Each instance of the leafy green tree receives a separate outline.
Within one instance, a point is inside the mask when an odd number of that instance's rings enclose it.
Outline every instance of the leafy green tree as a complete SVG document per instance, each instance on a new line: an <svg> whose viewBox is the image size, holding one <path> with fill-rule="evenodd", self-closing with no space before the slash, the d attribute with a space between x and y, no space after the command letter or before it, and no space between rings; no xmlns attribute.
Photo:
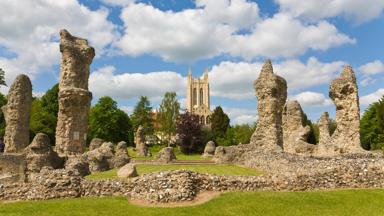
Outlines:
<svg viewBox="0 0 384 216"><path fill-rule="evenodd" d="M3 137L5 133L5 126L6 126L5 122L5 118L3 112L0 112L0 136ZM6 106L7 101L6 97L2 94L0 92L0 108L4 106L5 104Z"/></svg>
<svg viewBox="0 0 384 216"><path fill-rule="evenodd" d="M179 136L179 140L177 144L179 145L180 149L182 152L187 154L195 152L202 152L204 148L205 144L203 143L204 139L202 129L202 125L199 120L199 116L186 112L187 113L180 114L178 118L177 119L176 129L177 133Z"/></svg>
<svg viewBox="0 0 384 216"><path fill-rule="evenodd" d="M365 149L369 150L382 149L384 146L384 95L379 101L372 104L365 111L361 120L360 130L362 146Z"/></svg>
<svg viewBox="0 0 384 216"><path fill-rule="evenodd" d="M0 69L0 87L2 85L3 86L7 86L5 80L5 72L1 67Z"/></svg>
<svg viewBox="0 0 384 216"><path fill-rule="evenodd" d="M167 139L167 143L170 144L170 140L172 135L176 134L176 120L179 114L180 106L179 102L177 100L177 96L175 92L166 92L162 101L160 105L158 117L158 122L160 126L160 131L162 132L166 135Z"/></svg>
<svg viewBox="0 0 384 216"><path fill-rule="evenodd" d="M31 140L37 133L41 132L46 134L50 137L51 144L55 144L55 133L57 121L58 105L58 92L59 94L58 83L50 89L40 98L34 98L32 102L31 116L30 121L30 132Z"/></svg>
<svg viewBox="0 0 384 216"><path fill-rule="evenodd" d="M227 114L226 115L220 106L219 106L215 108L212 115L211 116L211 126L212 132L216 140L219 137L224 137L227 131L227 130L230 126L230 120Z"/></svg>
<svg viewBox="0 0 384 216"><path fill-rule="evenodd" d="M131 116L132 126L133 124L134 131L136 131L140 125L144 128L144 133L148 135L153 134L154 130L154 128L152 116L152 107L150 106L150 102L146 96L141 96L139 102L137 103Z"/></svg>
<svg viewBox="0 0 384 216"><path fill-rule="evenodd" d="M129 144L133 144L133 134L131 122L129 116L123 111L117 108L117 102L110 97L101 97L96 105L90 109L89 122L88 128L90 139L95 138L99 138L113 142L125 141Z"/></svg>
<svg viewBox="0 0 384 216"><path fill-rule="evenodd" d="M250 139L255 130L256 126L255 125L251 126L247 124L242 124L240 125L236 125L233 127L228 128L224 137L218 137L216 141L218 145L222 146L226 146L242 144L246 144L250 142Z"/></svg>

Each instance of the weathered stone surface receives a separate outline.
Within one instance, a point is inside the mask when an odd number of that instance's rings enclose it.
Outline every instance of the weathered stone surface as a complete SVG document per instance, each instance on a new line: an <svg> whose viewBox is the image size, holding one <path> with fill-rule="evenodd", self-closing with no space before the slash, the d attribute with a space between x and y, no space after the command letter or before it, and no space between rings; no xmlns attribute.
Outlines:
<svg viewBox="0 0 384 216"><path fill-rule="evenodd" d="M97 172L109 170L113 168L114 166L113 160L114 158L114 147L112 143L106 142L104 143L103 143L101 147L98 148L91 151L85 152L82 157L83 159L89 163L89 168L91 172Z"/></svg>
<svg viewBox="0 0 384 216"><path fill-rule="evenodd" d="M91 151L95 149L100 147L105 141L103 139L97 138L93 138L90 143L89 147L89 151Z"/></svg>
<svg viewBox="0 0 384 216"><path fill-rule="evenodd" d="M176 156L175 155L172 147L166 147L164 148L160 151L159 152L157 156L157 158L160 162L167 163L171 162L172 160L176 160Z"/></svg>
<svg viewBox="0 0 384 216"><path fill-rule="evenodd" d="M118 143L115 149L114 163L114 167L117 168L123 167L126 164L130 162L130 158L128 154L127 147L127 143L123 141L122 141Z"/></svg>
<svg viewBox="0 0 384 216"><path fill-rule="evenodd" d="M304 113L300 105L297 101L288 101L285 105L283 110L282 123L284 144L283 148L285 152L296 154L306 154L310 155L313 151L316 146L308 143L307 144L307 139L310 132L310 127L306 123L304 117Z"/></svg>
<svg viewBox="0 0 384 216"><path fill-rule="evenodd" d="M3 153L5 154L0 154L0 184L6 183L23 182L26 180L26 175L27 165L26 163L25 154L15 153Z"/></svg>
<svg viewBox="0 0 384 216"><path fill-rule="evenodd" d="M340 77L332 81L329 91L329 96L333 101L336 106L336 123L337 127L332 137L333 146L335 144L337 152L342 153L355 153L363 151L361 147L360 136L360 112L359 103L358 90L356 82L356 78L351 66L346 65L343 70Z"/></svg>
<svg viewBox="0 0 384 216"><path fill-rule="evenodd" d="M283 146L282 118L282 112L287 96L287 85L285 79L274 74L270 60L266 60L261 71L258 79L253 83L256 91L256 95L258 99L258 121L256 130L251 138L251 143L257 146L262 146L267 149L272 150L280 150Z"/></svg>
<svg viewBox="0 0 384 216"><path fill-rule="evenodd" d="M315 150L314 155L324 157L331 157L335 155L336 154L336 150L331 139L330 132L330 121L328 112L324 112L320 118L318 122L319 132L319 142Z"/></svg>
<svg viewBox="0 0 384 216"><path fill-rule="evenodd" d="M203 156L213 156L215 154L216 146L214 142L213 141L209 141L208 143L207 141L206 147L205 145Z"/></svg>
<svg viewBox="0 0 384 216"><path fill-rule="evenodd" d="M70 157L66 160L65 165L65 170L72 172L75 174L83 177L90 174L89 165L89 163L84 160L80 157Z"/></svg>
<svg viewBox="0 0 384 216"><path fill-rule="evenodd" d="M140 125L137 130L135 134L135 138L136 152L137 156L141 156L143 157L150 156L150 154L148 148L145 143L145 135L143 127Z"/></svg>
<svg viewBox="0 0 384 216"><path fill-rule="evenodd" d="M6 125L4 139L5 145L5 152L11 153L22 152L29 143L29 125L31 108L32 100L32 85L30 80L27 75L22 74L17 76L10 88L7 97L7 103L2 109L5 119Z"/></svg>
<svg viewBox="0 0 384 216"><path fill-rule="evenodd" d="M75 37L65 30L60 30L60 50L62 54L59 90L59 105L58 120L56 130L56 150L60 156L72 156L81 155L84 151L86 142L88 121L88 116L92 95L88 90L88 82L90 65L95 55L95 52L93 48L89 46L87 40Z"/></svg>
<svg viewBox="0 0 384 216"><path fill-rule="evenodd" d="M38 133L34 138L32 142L25 150L27 165L27 170L34 173L39 172L43 167L47 166L55 169L63 167L63 163L64 163L63 159L59 157L57 153L53 151L51 147L49 138L46 134Z"/></svg>
<svg viewBox="0 0 384 216"><path fill-rule="evenodd" d="M117 175L120 178L130 178L138 176L136 168L136 165L134 164L126 164L118 170Z"/></svg>

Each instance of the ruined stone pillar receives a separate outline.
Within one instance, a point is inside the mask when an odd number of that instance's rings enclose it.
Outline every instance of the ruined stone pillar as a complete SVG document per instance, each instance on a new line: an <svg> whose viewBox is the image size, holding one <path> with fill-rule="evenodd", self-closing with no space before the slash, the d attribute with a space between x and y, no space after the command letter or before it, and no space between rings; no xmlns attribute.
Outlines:
<svg viewBox="0 0 384 216"><path fill-rule="evenodd" d="M58 120L56 130L56 150L60 156L71 156L83 154L86 142L88 122L88 117L92 95L88 90L88 80L90 72L90 65L95 55L94 48L89 46L87 40L75 37L65 30L60 30L60 52L62 53L61 66L59 89L59 105Z"/></svg>
<svg viewBox="0 0 384 216"><path fill-rule="evenodd" d="M263 66L258 79L253 83L256 91L256 95L258 99L258 119L256 131L254 133L251 138L251 143L257 146L264 146L268 149L281 149L283 146L282 116L283 107L286 101L287 95L287 85L285 79L274 74L271 62L270 60L266 60Z"/></svg>
<svg viewBox="0 0 384 216"><path fill-rule="evenodd" d="M136 149L135 147L137 156L145 157L150 156L150 154L148 150L148 148L145 143L145 136L143 127L140 125L137 130L135 134L134 143L135 141Z"/></svg>
<svg viewBox="0 0 384 216"><path fill-rule="evenodd" d="M5 152L10 153L18 153L23 151L25 147L29 145L29 128L30 116L32 101L32 85L30 80L27 76L22 74L17 76L15 80L11 86L7 98L7 104L2 108L5 118L6 125L5 132L4 140L5 144Z"/></svg>
<svg viewBox="0 0 384 216"><path fill-rule="evenodd" d="M346 65L343 70L340 77L332 81L329 91L329 96L333 101L336 106L336 123L337 127L332 137L332 142L336 147L338 152L343 153L351 153L362 152L360 140L360 112L359 103L358 90L356 82L356 78L351 66Z"/></svg>
<svg viewBox="0 0 384 216"><path fill-rule="evenodd" d="M319 142L317 145L315 153L316 156L323 156L327 157L334 156L335 154L335 148L332 142L330 134L330 121L328 112L324 112L320 118L318 122L319 134Z"/></svg>
<svg viewBox="0 0 384 216"><path fill-rule="evenodd" d="M283 112L282 120L283 136L284 142L283 147L285 152L296 154L300 154L307 155L312 153L315 146L306 142L310 132L310 128L305 121L304 113L298 101L288 101L284 107Z"/></svg>

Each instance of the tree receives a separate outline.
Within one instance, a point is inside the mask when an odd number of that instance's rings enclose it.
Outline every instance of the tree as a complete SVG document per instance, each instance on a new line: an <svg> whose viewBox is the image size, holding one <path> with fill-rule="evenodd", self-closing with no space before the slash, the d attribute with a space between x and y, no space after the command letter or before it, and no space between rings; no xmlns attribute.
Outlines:
<svg viewBox="0 0 384 216"><path fill-rule="evenodd" d="M160 126L160 131L164 133L166 135L168 144L170 144L170 140L172 135L176 134L176 120L179 114L180 106L179 102L177 100L176 93L174 92L166 92L160 106L158 118L158 122Z"/></svg>
<svg viewBox="0 0 384 216"><path fill-rule="evenodd" d="M90 112L88 129L89 133L90 139L95 138L99 138L113 142L125 141L129 144L133 144L133 134L131 122L129 116L122 110L118 109L117 104L111 97L101 97L96 105L92 107Z"/></svg>
<svg viewBox="0 0 384 216"><path fill-rule="evenodd" d="M182 152L188 154L194 152L202 152L204 148L204 142L202 129L202 125L199 120L199 116L186 112L187 113L180 114L177 120L176 129L177 133L179 136L179 140L178 145L179 145Z"/></svg>
<svg viewBox="0 0 384 216"><path fill-rule="evenodd" d="M255 130L256 126L256 124L252 126L251 126L247 124L243 124L241 125L236 125L233 127L228 128L224 137L218 137L216 141L218 145L223 146L237 145L241 143L242 144L246 144L250 142L250 139Z"/></svg>
<svg viewBox="0 0 384 216"><path fill-rule="evenodd" d="M6 126L5 122L5 118L3 112L0 112L0 136L3 137L5 133L5 126ZM7 102L7 98L4 95L0 93L0 108L4 106L4 104L5 106Z"/></svg>
<svg viewBox="0 0 384 216"><path fill-rule="evenodd" d="M154 129L152 115L152 107L150 106L150 102L146 96L141 96L139 101L135 107L132 116L131 114L131 119L134 130L135 132L141 124L142 128L143 126L144 132L145 134L150 135L148 134L153 134Z"/></svg>
<svg viewBox="0 0 384 216"><path fill-rule="evenodd" d="M369 150L382 149L384 146L384 95L379 101L372 104L366 109L361 120L360 130L362 146L365 149Z"/></svg>
<svg viewBox="0 0 384 216"><path fill-rule="evenodd" d="M230 120L227 114L225 114L220 106L216 107L211 116L211 126L212 132L216 140L219 137L224 137L228 128L230 127Z"/></svg>
<svg viewBox="0 0 384 216"><path fill-rule="evenodd" d="M59 94L58 83L51 88L40 98L34 98L32 102L31 116L30 121L30 134L31 140L37 133L41 132L47 134L50 139L52 145L55 143L55 133L57 121L58 105L58 92Z"/></svg>
<svg viewBox="0 0 384 216"><path fill-rule="evenodd" d="M0 86L3 85L3 86L7 86L5 80L5 71L4 70L0 68Z"/></svg>

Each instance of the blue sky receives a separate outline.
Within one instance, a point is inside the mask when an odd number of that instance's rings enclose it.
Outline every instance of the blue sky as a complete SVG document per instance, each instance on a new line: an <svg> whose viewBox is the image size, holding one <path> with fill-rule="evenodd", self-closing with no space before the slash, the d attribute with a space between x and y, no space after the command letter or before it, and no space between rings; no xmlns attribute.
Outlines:
<svg viewBox="0 0 384 216"><path fill-rule="evenodd" d="M195 77L201 76L205 68L209 69L212 106L222 106L230 116L232 124L241 123L253 123L257 118L257 102L252 84L257 77L264 59L271 58L276 73L284 77L288 83L289 100L298 100L307 114L313 121L317 121L322 112L327 111L333 116L335 108L328 96L328 88L331 81L338 76L344 64L352 64L358 79L359 90L362 113L367 105L381 97L384 93L383 77L384 71L384 0L276 0L272 1L228 0L75 0L58 1L42 0L24 1L21 8L19 1L5 0L0 2L0 12L2 16L0 24L0 67L6 71L6 80L9 85L17 74L24 73L31 77L35 94L39 96L58 81L60 56L58 41L58 33L60 29L65 28L74 35L87 38L92 46L96 47L96 57L91 65L90 88L94 95L93 104L100 97L106 95L113 97L122 109L130 113L140 95L147 95L156 109L163 95L166 91L176 91L180 101L184 106L187 69L190 66ZM2 93L7 93L8 88L1 88ZM32 8L27 12L22 8Z"/></svg>

